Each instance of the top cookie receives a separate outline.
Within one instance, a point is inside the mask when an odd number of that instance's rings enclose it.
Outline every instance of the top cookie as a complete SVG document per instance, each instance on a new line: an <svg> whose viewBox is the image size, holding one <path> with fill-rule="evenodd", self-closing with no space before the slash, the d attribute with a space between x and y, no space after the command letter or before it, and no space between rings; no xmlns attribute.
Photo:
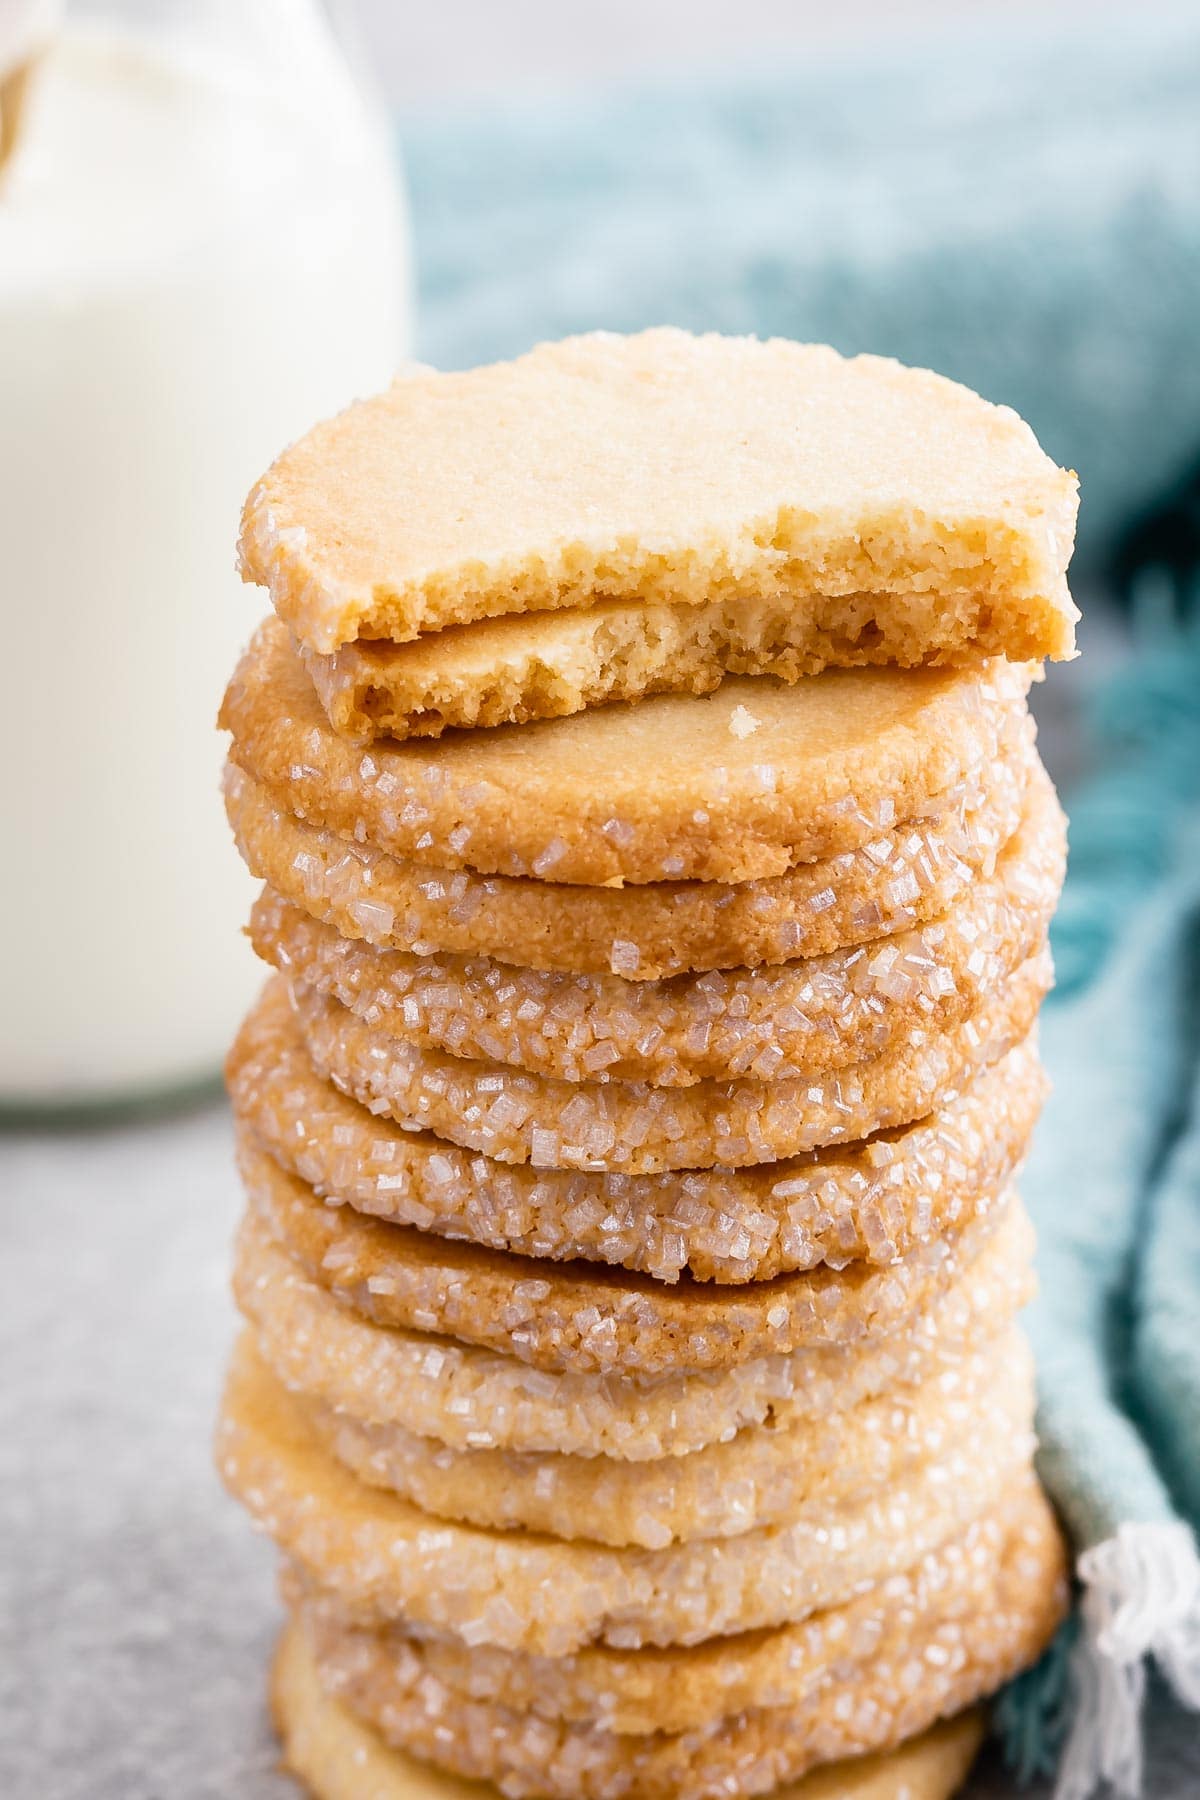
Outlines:
<svg viewBox="0 0 1200 1800"><path fill-rule="evenodd" d="M496 616L584 605L598 597L690 604L783 593L802 606L810 595L967 593L987 599L989 650L1023 660L1072 654L1075 611L1064 586L1077 506L1076 478L1052 464L1023 420L942 377L870 355L846 360L828 347L658 329L628 338L600 333L540 346L518 360L461 373L411 372L386 392L318 426L279 458L246 503L240 544L243 573L264 586L302 644L323 655L359 638L410 641L421 633Z"/></svg>

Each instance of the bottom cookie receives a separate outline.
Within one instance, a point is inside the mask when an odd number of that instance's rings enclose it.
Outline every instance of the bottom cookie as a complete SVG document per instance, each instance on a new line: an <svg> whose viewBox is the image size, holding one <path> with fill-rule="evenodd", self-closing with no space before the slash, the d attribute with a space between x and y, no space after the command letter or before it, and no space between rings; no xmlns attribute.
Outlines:
<svg viewBox="0 0 1200 1800"><path fill-rule="evenodd" d="M385 1744L382 1738L324 1692L302 1632L290 1625L281 1638L271 1677L271 1708L283 1748L285 1765L317 1800L484 1800L498 1792L488 1785L447 1775ZM984 1727L977 1710L940 1724L889 1753L849 1759L820 1768L777 1791L774 1800L946 1800L958 1790L978 1749Z"/></svg>

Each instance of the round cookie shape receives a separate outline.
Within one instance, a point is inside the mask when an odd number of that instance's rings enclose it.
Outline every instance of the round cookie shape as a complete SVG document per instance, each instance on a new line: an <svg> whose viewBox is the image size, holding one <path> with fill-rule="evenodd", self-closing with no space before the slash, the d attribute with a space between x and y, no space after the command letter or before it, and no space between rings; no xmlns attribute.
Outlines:
<svg viewBox="0 0 1200 1800"><path fill-rule="evenodd" d="M775 879L737 884L666 882L620 887L594 887L427 868L298 819L232 761L225 766L225 805L239 850L253 873L315 918L331 923L345 937L417 954L484 954L522 966L573 973L620 973L628 980L653 980L695 970L753 967L826 953L900 931L946 911L977 877L991 872L997 855L1019 824L1026 786L1034 776L1049 784L1032 748L1033 722L1027 714L1008 730L1002 754L988 771L976 771L913 818L838 856L797 865Z"/></svg>
<svg viewBox="0 0 1200 1800"><path fill-rule="evenodd" d="M465 1695L433 1674L418 1648L399 1664L386 1656L379 1633L346 1633L334 1647L304 1619L323 1684L398 1746L448 1763L455 1772L501 1782L506 1791L569 1800L581 1792L602 1799L631 1792L671 1799L680 1794L706 1800L716 1791L733 1794L772 1791L815 1764L905 1739L940 1715L982 1697L1035 1660L1063 1615L1064 1584L1053 1544L1021 1542L1001 1556L982 1609L961 1617L896 1616L908 1583L897 1577L873 1595L877 1642L874 1652L855 1662L847 1658L806 1688L796 1680L791 1703L730 1709L677 1734L658 1729L633 1735L554 1719ZM683 1663L686 1652L660 1653L664 1662Z"/></svg>
<svg viewBox="0 0 1200 1800"><path fill-rule="evenodd" d="M1053 974L1045 947L1021 965L1003 987L949 1032L912 1031L907 1040L876 1058L814 1078L704 1080L685 1088L665 1088L639 1082L569 1083L488 1062L422 1049L367 1026L338 1002L299 985L291 990L300 1032L316 1071L371 1111L505 1163L529 1163L536 1167L637 1174L773 1163L828 1145L852 1142L916 1120L952 1098L978 1070L996 1061L1030 1032Z"/></svg>
<svg viewBox="0 0 1200 1800"><path fill-rule="evenodd" d="M685 1279L670 1286L621 1270L585 1263L546 1264L372 1219L346 1207L332 1207L250 1142L238 1143L238 1162L250 1209L302 1268L363 1316L381 1325L431 1332L509 1354L544 1370L576 1370L652 1376L733 1367L744 1361L812 1345L846 1343L894 1330L953 1282L1004 1216L1008 1193L980 1208L970 1220L885 1267L854 1263L837 1272L825 1266L742 1287L695 1284Z"/></svg>
<svg viewBox="0 0 1200 1800"><path fill-rule="evenodd" d="M302 1781L314 1800L375 1800L480 1800L480 1784L448 1774L393 1747L323 1688L311 1653L300 1628L293 1623L283 1633L272 1671L270 1706L282 1742L285 1767ZM889 1753L829 1764L779 1791L779 1800L894 1800L902 1792L908 1800L951 1800L966 1774L984 1734L983 1718L972 1711L940 1724Z"/></svg>
<svg viewBox="0 0 1200 1800"><path fill-rule="evenodd" d="M227 1083L238 1124L290 1172L325 1196L380 1218L540 1259L598 1261L673 1282L685 1271L697 1279L737 1284L828 1263L836 1268L854 1260L886 1265L973 1215L1009 1183L1022 1156L1045 1094L1045 1082L1032 1039L1024 1040L940 1106L937 1114L854 1145L814 1151L782 1163L653 1175L617 1175L503 1164L370 1113L313 1071L284 990L270 985L244 1023L227 1061Z"/></svg>
<svg viewBox="0 0 1200 1800"><path fill-rule="evenodd" d="M1065 823L1057 803L1038 782L1021 826L1005 848L993 876L974 882L948 914L896 936L767 969L714 972L662 982L631 982L618 975L547 974L484 958L422 957L347 940L268 888L252 910L250 939L262 960L336 1000L371 1026L410 1043L462 1057L492 1060L565 1081L630 1080L684 1087L702 1079L811 1077L884 1053L915 1029L944 1031L968 1015L1043 943L1062 884L1066 853Z"/></svg>
<svg viewBox="0 0 1200 1800"><path fill-rule="evenodd" d="M1052 1510L1031 1471L1022 1471L996 1507L906 1571L838 1606L768 1631L712 1639L686 1648L669 1646L626 1651L594 1645L566 1657L551 1658L472 1644L448 1634L411 1635L402 1624L370 1631L349 1623L335 1600L306 1584L296 1569L284 1569L285 1601L299 1616L324 1665L335 1678L341 1663L349 1679L369 1670L373 1681L402 1687L425 1670L453 1695L539 1716L553 1723L583 1724L624 1736L704 1730L714 1721L743 1711L800 1705L831 1677L850 1677L885 1644L890 1649L931 1633L949 1649L962 1622L1000 1614L1002 1592L1023 1615L1037 1618L1039 1598L1049 1619L1062 1611L1067 1594L1065 1549Z"/></svg>
<svg viewBox="0 0 1200 1800"><path fill-rule="evenodd" d="M994 759L1032 679L1031 667L996 661L968 669L830 670L789 687L763 679L735 678L711 696L659 695L632 706L601 708L560 719L359 750L332 731L284 627L271 619L261 625L227 689L219 720L232 734L231 758L293 814L394 855L434 866L589 885L691 880L734 882L779 875L793 864L860 848Z"/></svg>
<svg viewBox="0 0 1200 1800"><path fill-rule="evenodd" d="M410 364L389 389L316 426L280 456L245 503L239 549L244 576L269 588L273 605L309 646L323 653L361 637L398 640L491 616L578 607L596 596L692 602L780 593L803 609L814 593L935 593L949 606L965 592L987 600L982 616L1009 655L1070 655L1074 610L1063 589L1078 503L1078 481L1047 458L1025 421L941 376L876 356L843 357L827 346L659 328L629 336L598 332L540 345L513 361L448 374Z"/></svg>
<svg viewBox="0 0 1200 1800"><path fill-rule="evenodd" d="M450 1631L474 1641L550 1655L567 1654L595 1641L632 1649L642 1644L696 1643L710 1636L780 1624L845 1601L864 1585L901 1572L989 1509L1031 1454L1028 1434L984 1425L890 1491L820 1520L807 1519L725 1539L646 1550L573 1543L522 1532L493 1532L446 1521L358 1481L322 1448L293 1397L274 1380L244 1338L235 1352L218 1424L217 1461L227 1487L309 1579L335 1595L357 1622L381 1623L403 1618L415 1629Z"/></svg>
<svg viewBox="0 0 1200 1800"><path fill-rule="evenodd" d="M1023 1614L1008 1606L993 1620L975 1619L956 1632L957 1658L940 1658L945 1645L917 1640L908 1660L883 1654L791 1708L753 1709L677 1736L656 1733L636 1737L562 1725L455 1696L431 1678L402 1694L397 1682L372 1680L374 1669L358 1660L350 1673L342 1660L318 1660L320 1676L355 1712L400 1749L444 1763L457 1774L490 1780L510 1794L568 1800L609 1800L631 1792L650 1800L710 1800L714 1792L738 1797L772 1793L816 1767L889 1746L923 1730L942 1715L974 1703L1034 1661L1051 1634L1046 1606L1026 1596ZM912 1682L913 1667L921 1668L922 1679ZM934 1659L919 1661L927 1647Z"/></svg>
<svg viewBox="0 0 1200 1800"><path fill-rule="evenodd" d="M662 1548L671 1543L724 1537L807 1516L826 1516L902 1479L917 1463L940 1458L963 1433L992 1418L998 1429L1033 1431L1032 1359L1019 1331L964 1358L952 1383L941 1374L918 1389L882 1396L830 1416L782 1427L749 1426L731 1440L679 1457L640 1463L557 1453L525 1456L485 1449L460 1452L394 1425L369 1424L315 1402L302 1402L310 1425L327 1450L365 1483L393 1492L438 1516L497 1530L524 1530L622 1547Z"/></svg>
<svg viewBox="0 0 1200 1800"><path fill-rule="evenodd" d="M548 1372L501 1353L430 1333L378 1326L349 1309L289 1257L253 1216L244 1220L237 1239L233 1275L234 1297L253 1330L261 1358L286 1387L366 1422L394 1424L458 1450L486 1448L599 1456L637 1462L692 1453L731 1437L745 1426L771 1422L781 1429L940 1377L955 1384L966 1359L1004 1333L1035 1290L1031 1270L1033 1235L1026 1214L1014 1204L964 1272L922 1312L891 1333L846 1345L816 1346L747 1361L730 1369L614 1382L608 1373Z"/></svg>

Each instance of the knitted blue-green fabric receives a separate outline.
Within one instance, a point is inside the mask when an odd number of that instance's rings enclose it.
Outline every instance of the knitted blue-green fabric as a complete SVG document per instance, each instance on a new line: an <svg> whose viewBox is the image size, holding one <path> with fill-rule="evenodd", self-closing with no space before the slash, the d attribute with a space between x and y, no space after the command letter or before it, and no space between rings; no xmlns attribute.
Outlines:
<svg viewBox="0 0 1200 1800"><path fill-rule="evenodd" d="M1154 1525L1181 1519L1200 1529L1200 1109L1192 1093L1198 1078L1195 1005L1200 964L1200 638L1194 628L1143 654L1102 694L1095 722L1096 752L1105 767L1067 803L1071 824L1071 870L1053 936L1060 983L1043 1008L1041 1047L1055 1086L1022 1179L1022 1191L1038 1229L1040 1293L1026 1316L1038 1363L1040 1470L1080 1550L1112 1538L1121 1524ZM1069 1716L1063 1671L1073 1626L1037 1668L1010 1689L998 1714L1010 1751L1024 1773L1049 1772Z"/></svg>
<svg viewBox="0 0 1200 1800"><path fill-rule="evenodd" d="M1162 1205L1158 1190L1187 1188L1187 1159L1178 1155L1159 1173L1190 1081L1193 1050L1187 971L1200 946L1200 640L1182 632L1167 646L1134 663L1102 697L1098 752L1111 765L1067 804L1071 822L1071 873L1053 933L1060 982L1042 1012L1042 1050L1055 1087L1021 1183L1039 1233L1040 1294L1027 1315L1039 1362L1043 1474L1081 1547L1108 1537L1121 1521L1169 1518L1174 1509L1150 1440L1143 1390L1159 1362L1187 1354L1193 1381L1200 1373L1200 1336L1182 1304L1160 1314L1144 1306L1146 1292L1187 1279L1170 1239L1186 1225L1187 1207ZM1200 1412L1171 1418L1175 1451L1200 1471ZM1142 1369L1142 1392L1133 1383L1135 1362Z"/></svg>
<svg viewBox="0 0 1200 1800"><path fill-rule="evenodd" d="M627 331L658 323L826 341L847 352L869 350L939 369L1027 416L1052 456L1081 473L1080 558L1094 564L1125 520L1177 474L1197 448L1200 394L1195 318L1200 282L1200 43L1190 5L1174 20L1142 5L1092 31L1081 14L1067 34L1031 41L1030 27L980 38L943 26L933 41L854 57L687 83L401 121L417 248L420 355L450 368L518 353L540 339L598 327Z"/></svg>
<svg viewBox="0 0 1200 1800"><path fill-rule="evenodd" d="M1200 1077L1194 1077L1186 1126L1154 1187L1147 1210L1145 1236L1133 1287L1133 1332L1131 1374L1133 1402L1165 1478L1181 1510L1200 1527L1200 1301ZM1193 960L1200 949L1200 911L1194 917L1189 949ZM1196 1004L1195 969L1190 970L1192 1004Z"/></svg>

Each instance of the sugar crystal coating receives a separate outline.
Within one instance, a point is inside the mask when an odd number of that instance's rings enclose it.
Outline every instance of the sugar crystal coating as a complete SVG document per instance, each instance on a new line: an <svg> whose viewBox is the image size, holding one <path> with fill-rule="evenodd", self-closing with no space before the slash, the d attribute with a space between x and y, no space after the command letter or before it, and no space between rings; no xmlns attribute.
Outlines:
<svg viewBox="0 0 1200 1800"><path fill-rule="evenodd" d="M308 1422L329 1452L368 1484L398 1493L429 1513L494 1529L521 1529L614 1545L657 1549L677 1541L722 1537L850 1504L903 1478L914 1464L937 1457L983 1419L1008 1420L1014 1430L1032 1428L1033 1395L1031 1358L1021 1333L1009 1332L913 1390L895 1390L830 1415L782 1426L749 1425L733 1439L684 1456L644 1462L545 1453L530 1456L486 1449L458 1450L395 1425L372 1424L314 1402L303 1403Z"/></svg>
<svg viewBox="0 0 1200 1800"><path fill-rule="evenodd" d="M385 1742L366 1722L324 1688L302 1627L294 1621L282 1633L271 1670L271 1711L283 1742L286 1765L319 1800L362 1800L367 1781L373 1800L463 1800L460 1779ZM980 1709L971 1708L881 1754L854 1755L819 1769L787 1787L788 1800L827 1800L834 1791L841 1800L892 1800L901 1793L909 1800L947 1800L958 1791L985 1732Z"/></svg>
<svg viewBox="0 0 1200 1800"><path fill-rule="evenodd" d="M226 1068L238 1125L289 1171L335 1202L429 1232L557 1261L579 1257L637 1270L672 1283L683 1273L730 1284L758 1280L818 1264L888 1263L966 1219L1007 1184L1022 1156L1043 1097L1044 1081L1031 1039L1019 1044L923 1120L858 1144L810 1152L782 1163L674 1174L635 1175L543 1169L494 1161L372 1114L315 1074L282 990L268 991L242 1028Z"/></svg>
<svg viewBox="0 0 1200 1800"><path fill-rule="evenodd" d="M291 1611L274 1692L289 1755L323 1800L347 1800L428 1763L530 1800L748 1800L832 1762L895 1746L996 1687L1041 1650L1063 1610L1062 1547L1032 1478L1030 1353L1012 1318L1031 1292L1031 1229L1012 1188L1042 1093L1033 1027L1051 973L1045 932L1062 877L1063 821L1034 749L1022 657L1071 648L1064 572L1074 493L1017 421L930 377L793 348L663 335L562 345L504 370L404 384L290 451L248 506L242 552L288 621L263 626L226 691L227 807L244 858L267 883L251 920L255 947L277 968L228 1065L248 1208L237 1242L234 1291L245 1318L217 1433L222 1476L282 1550ZM544 454L513 489L525 441L621 396L631 431L595 447L583 514L573 461ZM392 474L429 484L394 431L423 407L442 408L438 490L405 519L384 497ZM479 460L491 387L533 379L515 447ZM940 1800L962 1771L970 1733L903 1751ZM727 391L706 434L670 435L713 383ZM366 632L409 639L431 625L456 628L424 644L346 644ZM678 479L697 449L713 481ZM448 464L446 444L468 414L473 428ZM667 430L673 456L638 455Z"/></svg>
<svg viewBox="0 0 1200 1800"><path fill-rule="evenodd" d="M858 849L993 761L1022 714L1032 668L996 660L973 670L834 670L791 687L738 677L710 696L658 695L634 707L599 708L562 719L452 735L444 740L378 744L365 754L333 733L283 627L269 620L260 627L227 689L220 722L232 733L231 759L291 813L353 839L358 829L375 849L436 867L591 885L681 879L732 882L779 875L794 864ZM729 733L728 717L748 698L761 727L744 741Z"/></svg>
<svg viewBox="0 0 1200 1800"><path fill-rule="evenodd" d="M1032 1294L1032 1232L1025 1212L1010 1205L977 1255L917 1314L843 1344L810 1346L747 1360L725 1369L648 1377L539 1369L513 1356L428 1332L380 1326L355 1313L296 1263L258 1222L247 1218L238 1234L233 1289L266 1364L286 1387L367 1422L396 1425L459 1449L487 1448L613 1457L638 1462L695 1451L732 1438L743 1426L772 1420L781 1428L939 1377L955 1383L965 1358L1003 1333Z"/></svg>
<svg viewBox="0 0 1200 1800"><path fill-rule="evenodd" d="M811 1076L883 1053L914 1028L945 1030L966 1016L1041 945L1061 887L1066 854L1062 814L1047 783L1033 782L1023 823L1002 853L993 877L976 880L948 914L893 936L768 969L714 972L662 982L626 980L621 976L539 972L491 959L384 952L346 938L267 889L252 914L251 940L263 959L349 1008L368 1025L415 1044L572 1081L642 1080L674 1087L706 1078ZM885 841L872 847L882 860L891 852Z"/></svg>
<svg viewBox="0 0 1200 1800"><path fill-rule="evenodd" d="M1030 1432L987 1421L885 1493L818 1519L804 1518L731 1538L647 1549L574 1544L526 1533L492 1532L447 1521L359 1482L321 1448L296 1402L266 1372L245 1339L235 1354L218 1426L218 1465L228 1486L283 1549L319 1585L337 1594L358 1621L403 1619L457 1633L466 1641L561 1655L598 1640L633 1649L641 1644L694 1643L717 1634L778 1624L845 1601L864 1585L903 1571L986 1511L997 1490L1029 1463Z"/></svg>
<svg viewBox="0 0 1200 1800"><path fill-rule="evenodd" d="M240 850L251 871L314 918L330 922L346 938L413 953L482 953L523 966L574 973L616 972L631 980L651 980L695 970L753 967L836 951L902 930L945 912L979 874L987 876L1018 825L1029 780L1042 771L1032 748L1032 722L1027 713L1012 721L997 759L933 798L912 815L885 823L860 848L793 867L780 877L737 884L680 881L598 888L434 868L386 855L369 844L361 821L346 837L299 819L233 762L225 768L225 805Z"/></svg>
<svg viewBox="0 0 1200 1800"><path fill-rule="evenodd" d="M852 1673L886 1642L984 1615L1013 1564L1040 1580L1045 1599L1055 1597L1063 1551L1048 1503L1030 1474L1024 1471L988 1512L904 1572L838 1606L764 1632L709 1639L698 1645L625 1651L601 1644L556 1659L484 1645L468 1647L454 1634L414 1629L402 1622L371 1631L353 1626L334 1597L307 1582L297 1567L285 1565L282 1583L286 1603L301 1616L316 1648L337 1660L346 1651L373 1664L377 1677L404 1684L425 1670L458 1699L483 1701L563 1723L596 1726L625 1737L706 1729L713 1720L752 1708L792 1707L820 1689L832 1671Z"/></svg>
<svg viewBox="0 0 1200 1800"><path fill-rule="evenodd" d="M664 1088L641 1082L572 1083L422 1048L369 1027L339 1003L301 985L291 989L300 1031L317 1072L376 1113L504 1162L531 1162L535 1167L641 1173L775 1162L825 1145L848 1142L913 1121L956 1094L978 1069L994 1062L1028 1034L1052 977L1048 951L1041 948L971 1015L946 1033L912 1029L902 1044L872 1059L814 1078L703 1080L687 1088Z"/></svg>
<svg viewBox="0 0 1200 1800"><path fill-rule="evenodd" d="M764 1771L789 1780L816 1759L844 1725L855 1734L835 1755L893 1741L1010 1675L1034 1657L1063 1612L1066 1587L1061 1546L1049 1509L1027 1477L1009 1492L1003 1522L989 1514L901 1576L891 1577L845 1605L815 1614L799 1626L706 1644L693 1651L616 1652L602 1648L555 1659L479 1647L469 1656L450 1641L356 1628L339 1619L335 1601L298 1592L299 1616L315 1653L324 1685L397 1743L429 1754L448 1720L450 1762L460 1772L502 1781L512 1793L593 1793L604 1796L649 1791L667 1795L753 1792ZM616 1665L640 1691L632 1707L609 1704L598 1720L566 1716L557 1703L582 1664L590 1672Z"/></svg>
<svg viewBox="0 0 1200 1800"><path fill-rule="evenodd" d="M506 1352L545 1370L574 1369L652 1375L732 1366L749 1358L819 1343L842 1343L895 1328L951 1283L1003 1221L1012 1199L1008 1193L978 1208L971 1218L889 1265L852 1264L840 1272L824 1266L741 1287L662 1283L585 1263L546 1264L381 1223L346 1208L330 1208L265 1154L242 1142L238 1157L250 1202L250 1212L300 1265L354 1309L381 1324L435 1332Z"/></svg>

